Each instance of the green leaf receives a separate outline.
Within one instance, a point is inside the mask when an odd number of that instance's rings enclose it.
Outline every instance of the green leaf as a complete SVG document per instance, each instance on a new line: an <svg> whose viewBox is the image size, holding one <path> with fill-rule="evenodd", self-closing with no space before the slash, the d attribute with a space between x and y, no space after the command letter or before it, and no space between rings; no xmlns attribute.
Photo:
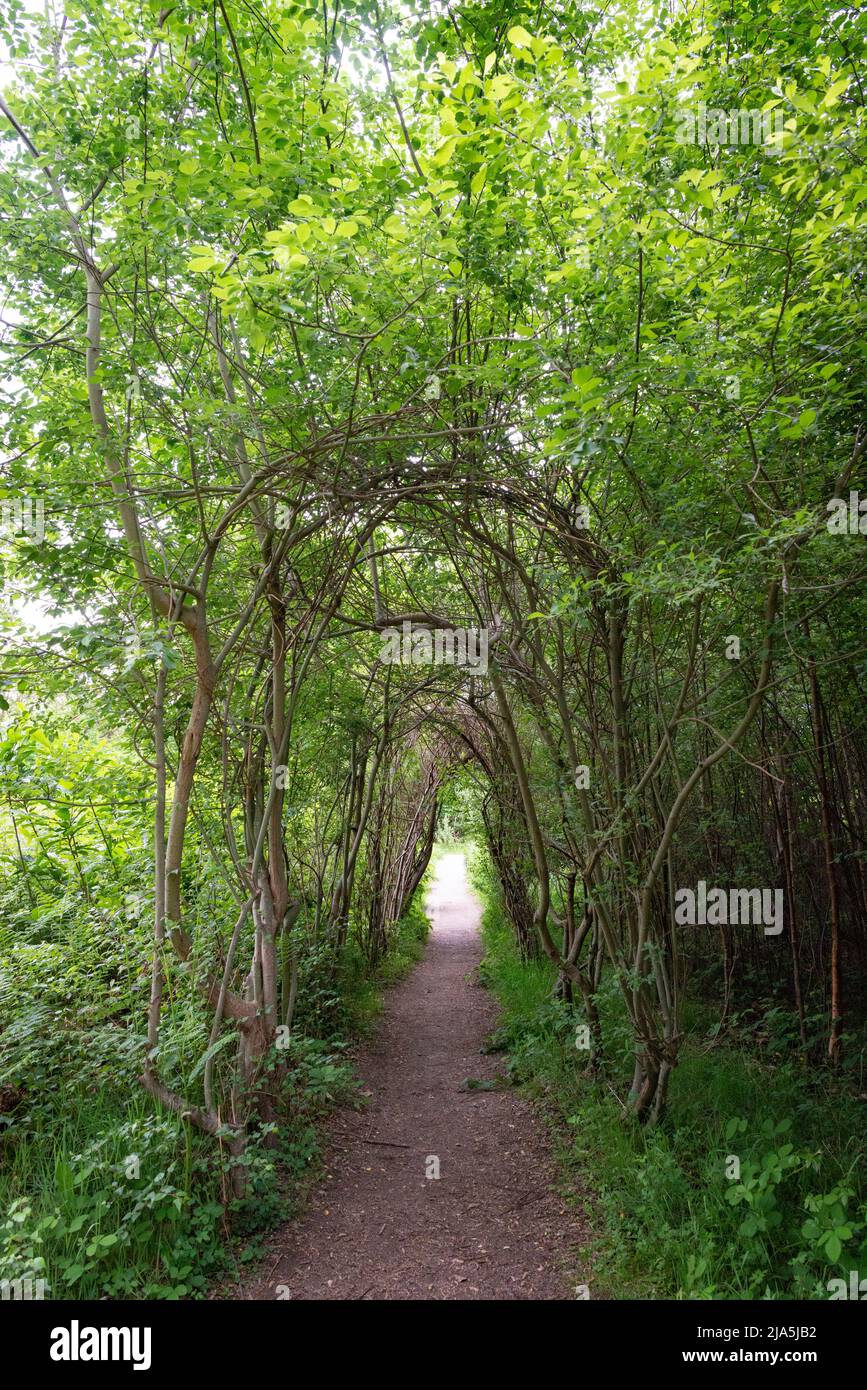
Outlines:
<svg viewBox="0 0 867 1390"><path fill-rule="evenodd" d="M438 166L446 164L452 157L458 142L458 137L454 136L449 138L439 146L432 156L432 163Z"/></svg>
<svg viewBox="0 0 867 1390"><path fill-rule="evenodd" d="M827 90L822 101L823 106L830 107L837 104L840 97L849 85L851 78L847 76L842 79L832 84Z"/></svg>
<svg viewBox="0 0 867 1390"><path fill-rule="evenodd" d="M510 43L517 48L527 48L532 46L533 41L533 37L526 29L519 25L517 25L508 30L507 37Z"/></svg>
<svg viewBox="0 0 867 1390"><path fill-rule="evenodd" d="M207 1048L195 1065L188 1078L190 1084L203 1072L208 1060L215 1056L231 1043L237 1040L237 1034L233 1031L229 1031Z"/></svg>
<svg viewBox="0 0 867 1390"><path fill-rule="evenodd" d="M471 181L471 193L475 195L479 194L485 186L487 179L488 164L484 164L473 177Z"/></svg>
<svg viewBox="0 0 867 1390"><path fill-rule="evenodd" d="M386 220L383 225L383 229L389 237L399 240L405 240L408 235L407 229L402 219L395 214L391 214Z"/></svg>

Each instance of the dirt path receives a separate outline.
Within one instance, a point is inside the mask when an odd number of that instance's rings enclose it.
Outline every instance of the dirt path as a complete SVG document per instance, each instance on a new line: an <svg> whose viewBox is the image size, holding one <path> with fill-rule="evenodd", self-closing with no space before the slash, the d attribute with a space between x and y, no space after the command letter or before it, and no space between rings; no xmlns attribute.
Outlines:
<svg viewBox="0 0 867 1390"><path fill-rule="evenodd" d="M460 1090L466 1078L494 1078L500 1060L479 1054L486 1035L497 1023L497 1001L474 980L481 953L478 905L468 891L463 855L443 856L427 906L434 926L423 961L387 997L385 1013L374 1038L359 1051L355 1065L371 1098L364 1112L342 1110L333 1120L325 1177L299 1224L285 1227L271 1241L263 1277L240 1295L248 1299L553 1299L576 1296L567 1277L571 1254L581 1235L577 1216L551 1188L552 1167L541 1120L526 1101L510 1090ZM425 1176L436 1169L431 1158L439 1160L439 1179Z"/></svg>

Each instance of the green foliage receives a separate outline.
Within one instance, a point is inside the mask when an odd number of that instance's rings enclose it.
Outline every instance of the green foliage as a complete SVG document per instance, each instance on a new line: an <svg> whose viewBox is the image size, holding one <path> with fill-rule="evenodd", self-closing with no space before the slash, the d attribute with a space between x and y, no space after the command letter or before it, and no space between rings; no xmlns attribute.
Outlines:
<svg viewBox="0 0 867 1390"><path fill-rule="evenodd" d="M43 1278L51 1298L197 1298L235 1265L255 1258L260 1234L295 1211L319 1162L316 1121L326 1108L356 1095L343 1054L349 1030L374 1014L381 987L417 958L427 932L427 919L416 901L396 935L397 948L374 982L359 969L340 985L326 983L325 955L311 948L303 959L304 1026L274 1058L285 1102L280 1125L252 1136L243 1160L249 1183L243 1200L231 1198L229 1156L173 1115L158 1116L137 1082L144 1052L140 1026L148 985L148 924L125 920L121 909L84 904L72 890L49 912L24 917L26 933L6 936L0 955L0 1098L16 1100L0 1117L0 1278ZM170 1014L162 1049L167 1066L187 1067L203 1046L203 1021L196 1011ZM95 887L103 868L93 857L87 862ZM115 884L109 901L118 903L120 885Z"/></svg>
<svg viewBox="0 0 867 1390"><path fill-rule="evenodd" d="M778 1059L771 1067L732 1045L709 1048L700 1028L684 1052L676 1090L664 1123L650 1130L625 1119L619 1100L593 1084L573 1044L576 1015L550 996L554 973L548 964L523 965L493 897L484 911L485 973L505 1012L495 1041L508 1049L509 1073L538 1097L552 1123L561 1163L601 1230L583 1277L604 1296L620 1298L769 1299L827 1298L827 1280L863 1266L867 1255L867 1189L864 1185L865 1149L857 1101L840 1087L812 1090L802 1070ZM616 994L602 991L603 1015L610 1031L617 1009ZM739 1159L739 1178L726 1177L732 1155Z"/></svg>
<svg viewBox="0 0 867 1390"><path fill-rule="evenodd" d="M480 976L505 998L510 1075L543 1088L607 1164L599 1198L618 1217L620 1266L678 1294L811 1288L862 1232L852 1091L864 1085L864 592L860 535L831 533L826 512L864 482L865 9L746 0L592 6L570 0L514 12L493 4L141 5L140 0L77 0L62 17L16 2L0 10L3 266L0 504L44 503L44 535L0 533L0 1140L8 1157L8 1259L43 1262L52 1286L110 1293L157 1288L185 1297L220 1259L215 1207L228 1204L230 1133L248 1184L235 1229L277 1216L277 1161L299 1176L314 1162L310 1112L344 1092L346 1037L376 1014L379 989L418 957L426 929L417 904L398 922L427 859L437 814L449 844L487 837L523 960L497 928ZM714 875L727 882L787 883L787 936L673 932L669 910L675 885ZM407 611L419 626L482 622L492 639L488 671L391 667L380 651L385 617ZM592 932L595 1048L579 1058L573 1030L587 1020L536 953L533 916L548 900L551 955L583 912ZM141 1098L142 1069L219 1137L212 1148ZM631 1105L655 1122L683 1039L669 1119L646 1134L621 1126L618 1107L636 1067ZM732 1187L717 1172L726 1124L737 1121L742 1175ZM149 1157L141 1188L123 1186L117 1168L134 1136ZM771 1063L777 1090L768 1118L757 1099ZM289 1113L271 1121L261 1075ZM276 1031L291 1017L292 1046L277 1056Z"/></svg>
<svg viewBox="0 0 867 1390"><path fill-rule="evenodd" d="M344 1012L344 1026L350 1031L364 1034L371 1028L382 1009L382 990L398 982L422 957L430 926L423 904L431 878L427 873L403 919L397 923L388 953L382 958L373 972L368 969L359 948L350 947L344 955L340 971L341 991L340 995Z"/></svg>

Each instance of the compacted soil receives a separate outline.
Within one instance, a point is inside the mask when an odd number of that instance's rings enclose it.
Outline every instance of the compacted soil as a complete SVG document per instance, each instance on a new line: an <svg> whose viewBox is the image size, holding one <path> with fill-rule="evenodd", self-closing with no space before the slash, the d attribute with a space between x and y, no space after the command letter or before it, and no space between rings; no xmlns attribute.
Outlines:
<svg viewBox="0 0 867 1390"><path fill-rule="evenodd" d="M531 1104L510 1088L488 1090L465 1086L468 1080L495 1080L502 1068L497 1058L479 1052L497 1021L497 1002L475 979L481 952L478 905L467 886L464 856L454 853L441 858L427 907L433 926L424 958L389 995L374 1036L358 1050L354 1063L370 1101L361 1112L346 1108L333 1115L326 1137L326 1168L301 1219L270 1237L268 1257L250 1284L221 1292L223 1298L327 1300L575 1299L574 1273L582 1232L578 1214L556 1191L546 1128Z"/></svg>

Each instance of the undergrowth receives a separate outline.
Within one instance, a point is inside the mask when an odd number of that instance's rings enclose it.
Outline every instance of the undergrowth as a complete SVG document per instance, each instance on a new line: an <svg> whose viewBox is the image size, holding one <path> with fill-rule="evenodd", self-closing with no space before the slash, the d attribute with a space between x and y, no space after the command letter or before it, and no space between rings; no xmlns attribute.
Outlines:
<svg viewBox="0 0 867 1390"><path fill-rule="evenodd" d="M419 958L428 928L420 893L394 933L393 948L372 976L351 947L336 979L326 957L310 949L300 964L306 988L288 1049L281 1050L282 1084L278 1122L251 1135L244 1158L248 1184L244 1199L230 1199L228 1154L177 1115L160 1111L140 1087L143 1004L147 983L142 946L131 941L134 933L105 913L86 930L77 913L58 914L47 940L10 943L0 957L0 998L7 1021L0 1043L0 1280L43 1281L44 1296L53 1299L177 1299L202 1297L211 1284L259 1258L264 1233L296 1212L320 1161L317 1132L329 1107L358 1095L347 1053L351 1038L368 1027L378 1011L381 992ZM187 1069L203 1045L194 1018L180 1016L168 1024L162 1053ZM109 980L111 1009L104 1005Z"/></svg>
<svg viewBox="0 0 867 1390"><path fill-rule="evenodd" d="M625 1113L622 1101L631 1072L628 1032L615 982L605 978L598 999L607 1063L595 1078L575 1041L582 1014L551 995L555 972L547 959L523 964L503 915L487 861L476 855L472 866L475 886L485 899L483 980L498 995L504 1018L493 1043L507 1052L510 1078L541 1098L558 1135L560 1160L571 1187L585 1195L596 1234L589 1258L591 1297L686 1299L827 1299L834 1279L848 1280L852 1269L867 1274L867 1185L865 1181L864 1101L850 1087L817 1069L808 1073L795 1055L777 1048L775 1031L787 1027L778 1007L764 1017L765 1055L757 1058L738 1046L737 1032L716 1040L700 1009L694 1009L665 1117L655 1128L640 1127Z"/></svg>

